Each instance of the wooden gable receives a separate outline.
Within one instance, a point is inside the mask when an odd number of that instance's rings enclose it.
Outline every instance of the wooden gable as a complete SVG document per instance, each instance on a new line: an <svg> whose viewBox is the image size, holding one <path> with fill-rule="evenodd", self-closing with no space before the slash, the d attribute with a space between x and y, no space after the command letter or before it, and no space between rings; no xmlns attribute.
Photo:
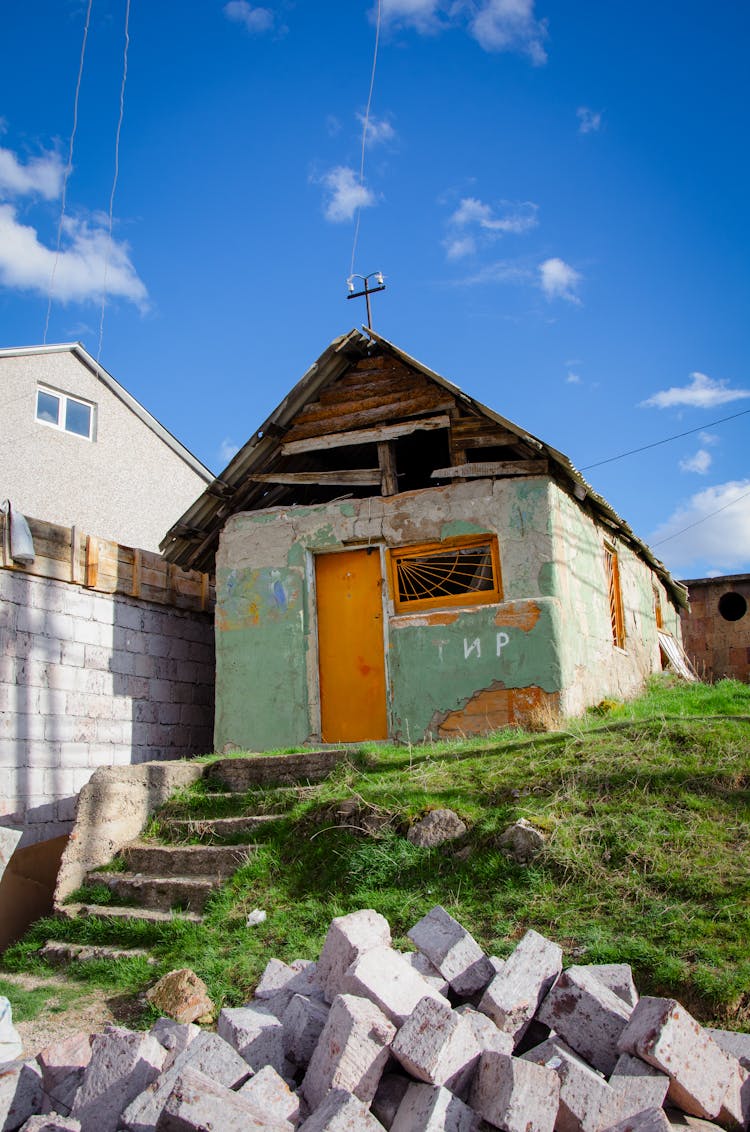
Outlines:
<svg viewBox="0 0 750 1132"><path fill-rule="evenodd" d="M249 477L254 483L270 485L253 505L263 507L291 500L308 504L334 498L345 486L355 495L381 494L388 495L457 478L538 474L547 470L547 461L538 459L536 450L519 435L479 412L475 404L453 387L436 381L385 350L352 362L345 371L324 387L293 416L266 468L255 470Z"/></svg>

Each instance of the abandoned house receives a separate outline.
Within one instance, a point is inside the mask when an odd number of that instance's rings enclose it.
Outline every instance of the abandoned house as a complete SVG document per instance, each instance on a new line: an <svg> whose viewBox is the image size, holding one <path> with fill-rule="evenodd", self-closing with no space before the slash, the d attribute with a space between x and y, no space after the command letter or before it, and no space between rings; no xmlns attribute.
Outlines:
<svg viewBox="0 0 750 1132"><path fill-rule="evenodd" d="M266 749L321 741L329 743L385 739L408 741L482 733L510 724L544 723L546 717L580 712L605 697L636 695L648 675L661 667L659 636L678 642L686 593L611 507L593 491L565 456L483 405L372 331L352 331L332 343L218 477L172 528L161 545L167 559L189 568L217 571L215 749Z"/></svg>
<svg viewBox="0 0 750 1132"><path fill-rule="evenodd" d="M155 552L165 529L212 479L212 474L77 342L67 344L0 349L0 403L3 420L3 443L0 453L0 492L22 513L50 523L79 529L110 541Z"/></svg>

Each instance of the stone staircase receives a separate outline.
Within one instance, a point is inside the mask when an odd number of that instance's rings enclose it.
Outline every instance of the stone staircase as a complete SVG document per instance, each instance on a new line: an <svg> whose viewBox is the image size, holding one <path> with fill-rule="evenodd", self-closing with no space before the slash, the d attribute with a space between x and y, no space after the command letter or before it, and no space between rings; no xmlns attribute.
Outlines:
<svg viewBox="0 0 750 1132"><path fill-rule="evenodd" d="M265 787L299 787L326 777L341 758L341 750L323 750L290 755L223 758L207 765L203 779L205 786L205 814L200 812L200 801L193 801L187 813L184 801L169 801L158 814L158 840L134 840L116 855L111 866L87 872L85 886L106 887L112 895L108 903L85 901L65 905L60 912L68 919L87 917L118 922L136 920L167 924L177 916L192 923L201 924L207 901L258 848L251 836L266 824L284 816L279 813L252 813L253 792ZM149 957L143 949L82 945L49 940L42 954L49 962L69 962L98 958Z"/></svg>

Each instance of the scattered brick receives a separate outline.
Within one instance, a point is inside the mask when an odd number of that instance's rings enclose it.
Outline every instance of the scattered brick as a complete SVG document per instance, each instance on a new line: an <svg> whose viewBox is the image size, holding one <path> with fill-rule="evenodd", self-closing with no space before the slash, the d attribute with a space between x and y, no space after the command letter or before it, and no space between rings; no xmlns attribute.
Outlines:
<svg viewBox="0 0 750 1132"><path fill-rule="evenodd" d="M594 1067L608 1076L614 1069L618 1056L618 1041L629 1020L632 1010L627 1004L588 969L580 966L572 966L561 974L540 1007L537 1017Z"/></svg>
<svg viewBox="0 0 750 1132"><path fill-rule="evenodd" d="M115 1132L121 1115L130 1103L158 1077L168 1053L152 1034L138 1034L121 1027L110 1027L102 1034L93 1038L91 1050L91 1059L85 1070L83 1080L72 1107L71 1115L81 1122L82 1132Z"/></svg>
<svg viewBox="0 0 750 1132"><path fill-rule="evenodd" d="M408 1087L391 1126L390 1132L475 1132L481 1127L481 1120L475 1112L445 1087L435 1086L427 1084L413 1084Z"/></svg>
<svg viewBox="0 0 750 1132"><path fill-rule="evenodd" d="M445 1085L454 1092L460 1093L473 1071L481 1052L481 1047L469 1020L453 1011L449 1003L423 997L399 1030L391 1046L391 1053L412 1076L423 1082L434 1085Z"/></svg>
<svg viewBox="0 0 750 1132"><path fill-rule="evenodd" d="M36 1060L26 1060L18 1059L0 1065L0 1129L4 1132L14 1132L32 1116L38 1114L42 1103L42 1073Z"/></svg>
<svg viewBox="0 0 750 1132"><path fill-rule="evenodd" d="M350 965L362 954L375 946L391 946L390 926L385 918L377 912L367 909L332 919L314 976L329 1003L341 992L343 978Z"/></svg>
<svg viewBox="0 0 750 1132"><path fill-rule="evenodd" d="M440 905L436 906L407 933L415 945L432 963L448 981L451 987L457 994L469 997L484 989L495 974L492 964L469 932Z"/></svg>
<svg viewBox="0 0 750 1132"><path fill-rule="evenodd" d="M507 1132L553 1132L558 1116L560 1088L559 1078L554 1070L505 1054L485 1050L481 1056L469 1098L469 1105L495 1127Z"/></svg>
<svg viewBox="0 0 750 1132"><path fill-rule="evenodd" d="M669 1086L669 1078L663 1073L639 1058L626 1054L621 1054L609 1079L614 1095L614 1106L611 1118L621 1121L647 1109L661 1107L665 1100Z"/></svg>
<svg viewBox="0 0 750 1132"><path fill-rule="evenodd" d="M178 1077L167 1099L156 1126L157 1132L206 1132L213 1129L223 1132L255 1132L261 1130L276 1132L293 1132L293 1125L287 1121L273 1121L259 1117L250 1103L238 1093L234 1092L194 1069L186 1068Z"/></svg>
<svg viewBox="0 0 750 1132"><path fill-rule="evenodd" d="M516 1043L520 1040L543 999L562 970L562 950L559 946L533 930L529 929L502 967L494 976L479 1003L479 1010L491 1018L498 1028L511 1034Z"/></svg>
<svg viewBox="0 0 750 1132"><path fill-rule="evenodd" d="M383 1126L362 1101L344 1090L336 1089L330 1092L320 1106L300 1127L299 1132L383 1132Z"/></svg>
<svg viewBox="0 0 750 1132"><path fill-rule="evenodd" d="M613 1090L604 1078L579 1057L560 1039L552 1038L523 1055L523 1059L556 1071L560 1081L560 1105L557 1121L558 1127L566 1132L597 1132L615 1111Z"/></svg>
<svg viewBox="0 0 750 1132"><path fill-rule="evenodd" d="M339 995L333 1001L329 1015L314 1052L301 1086L302 1094L313 1111L321 1104L327 1092L332 1089L345 1089L369 1106L373 1098L379 1081L389 1057L389 1048L397 1029L376 1005L364 999L349 995Z"/></svg>
<svg viewBox="0 0 750 1132"><path fill-rule="evenodd" d="M411 1014L422 998L429 997L441 1003L447 1002L398 952L389 947L377 947L369 950L353 962L342 980L343 993L362 996L375 1003L397 1027L402 1025Z"/></svg>
<svg viewBox="0 0 750 1132"><path fill-rule="evenodd" d="M300 1115L299 1098L290 1088L286 1081L270 1066L265 1066L237 1090L256 1110L259 1116L269 1116L273 1119L288 1121L295 1125Z"/></svg>

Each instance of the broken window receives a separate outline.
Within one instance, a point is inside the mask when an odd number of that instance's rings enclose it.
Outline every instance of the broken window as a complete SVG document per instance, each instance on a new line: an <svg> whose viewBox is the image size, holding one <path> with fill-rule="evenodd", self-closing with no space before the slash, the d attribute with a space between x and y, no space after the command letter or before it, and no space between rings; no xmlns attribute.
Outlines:
<svg viewBox="0 0 750 1132"><path fill-rule="evenodd" d="M426 544L402 550L393 550L390 555L392 586L396 612L471 604L486 604L501 601L499 558L496 539L491 536L480 536L432 544Z"/></svg>
<svg viewBox="0 0 750 1132"><path fill-rule="evenodd" d="M609 608L613 643L620 648L624 648L625 642L625 628L619 570L618 555L613 546L605 544L604 548L605 556L605 568L608 590Z"/></svg>

